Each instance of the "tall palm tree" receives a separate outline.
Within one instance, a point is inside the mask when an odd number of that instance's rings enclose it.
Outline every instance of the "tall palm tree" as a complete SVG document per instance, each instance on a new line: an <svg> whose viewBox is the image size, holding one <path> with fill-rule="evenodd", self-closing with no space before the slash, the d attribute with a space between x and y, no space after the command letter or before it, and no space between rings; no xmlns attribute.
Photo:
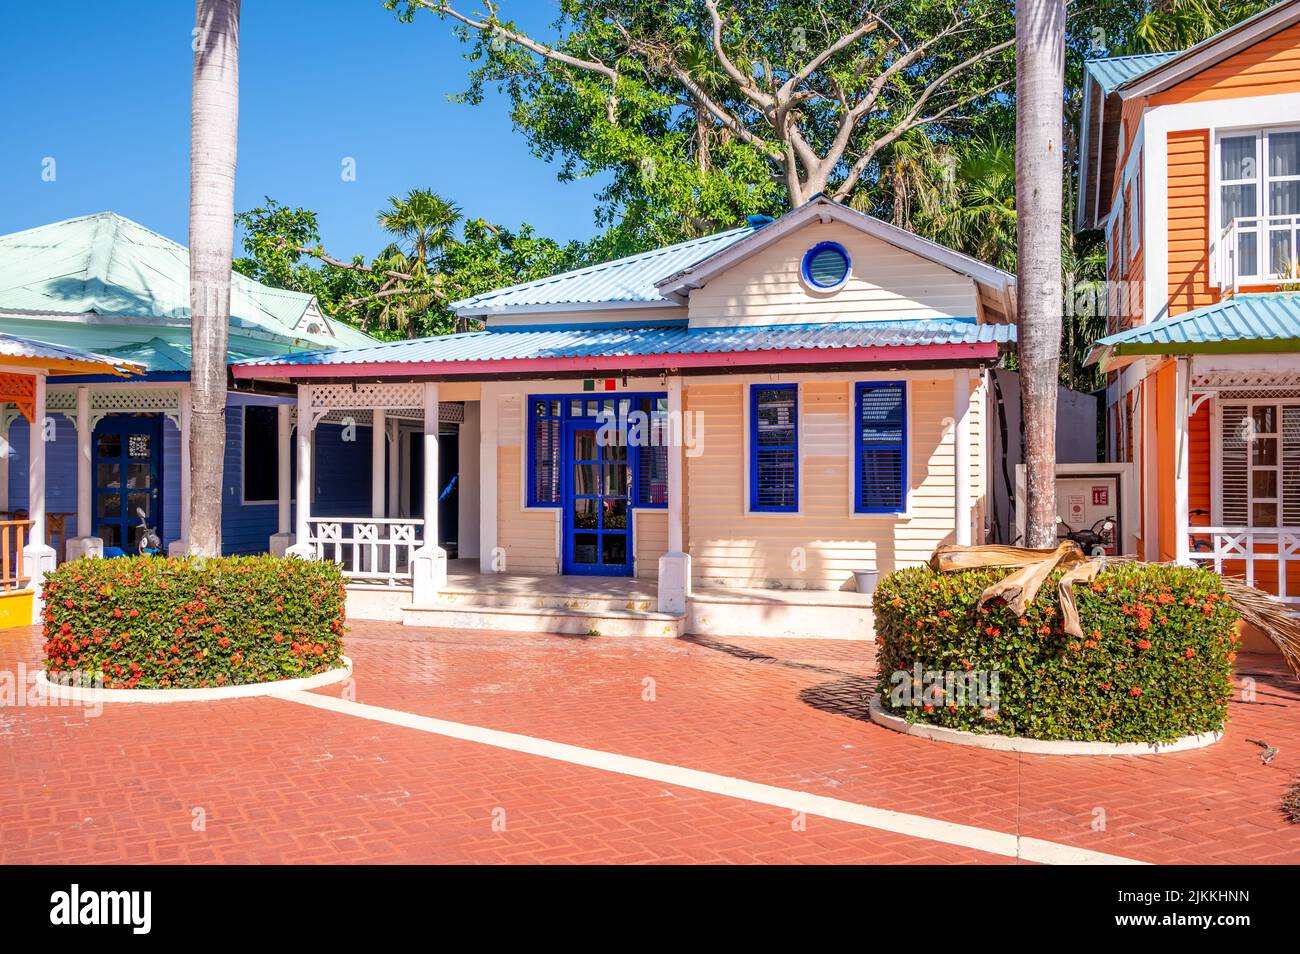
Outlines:
<svg viewBox="0 0 1300 954"><path fill-rule="evenodd" d="M414 189L404 197L390 196L388 208L380 211L377 217L379 225L394 236L403 247L404 255L425 265L436 264L444 250L455 241L455 229L462 219L462 210L452 202L429 189Z"/></svg>
<svg viewBox="0 0 1300 954"><path fill-rule="evenodd" d="M1062 325L1061 238L1063 191L1062 148L1064 125L1064 55L1066 0L1021 0L1016 6L1016 45L1017 67L1016 136L1019 334L1019 356L1026 471L1026 546L1051 547L1056 541L1055 446L1056 401Z"/></svg>
<svg viewBox="0 0 1300 954"><path fill-rule="evenodd" d="M225 424L226 378L234 222L234 183L237 143L240 0L197 0L192 83L190 212L189 238L192 372L191 379L189 550L200 557L221 555L221 505L226 433Z"/></svg>

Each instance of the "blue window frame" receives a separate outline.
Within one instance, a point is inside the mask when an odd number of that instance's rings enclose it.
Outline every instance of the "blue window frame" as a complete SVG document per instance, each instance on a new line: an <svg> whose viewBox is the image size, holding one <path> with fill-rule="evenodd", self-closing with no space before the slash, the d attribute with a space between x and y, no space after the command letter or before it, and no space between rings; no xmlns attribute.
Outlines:
<svg viewBox="0 0 1300 954"><path fill-rule="evenodd" d="M530 506L559 506L561 502L561 486L560 445L563 397L529 397L528 470L528 502Z"/></svg>
<svg viewBox="0 0 1300 954"><path fill-rule="evenodd" d="M584 393L528 396L527 473L527 500L530 507L560 507L563 503L563 465L562 426L565 421L578 420L597 421L612 415L626 431L630 413L638 411L646 415L639 440L632 443L630 456L633 468L633 506L639 508L667 508L667 399L664 393L582 392Z"/></svg>
<svg viewBox="0 0 1300 954"><path fill-rule="evenodd" d="M755 512L794 512L798 510L798 385L752 384L750 395L750 511Z"/></svg>
<svg viewBox="0 0 1300 954"><path fill-rule="evenodd" d="M900 513L906 511L908 482L907 467L907 399L905 382L859 382L855 389L855 513Z"/></svg>
<svg viewBox="0 0 1300 954"><path fill-rule="evenodd" d="M847 250L837 242L825 241L815 245L805 253L801 266L803 277L807 283L817 289L829 291L838 288L847 281L851 267L851 261Z"/></svg>

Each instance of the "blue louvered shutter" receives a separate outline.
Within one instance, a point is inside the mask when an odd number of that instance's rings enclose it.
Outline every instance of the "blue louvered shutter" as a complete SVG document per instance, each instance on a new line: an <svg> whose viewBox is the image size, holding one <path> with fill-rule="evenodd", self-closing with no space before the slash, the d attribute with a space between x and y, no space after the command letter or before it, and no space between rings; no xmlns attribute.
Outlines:
<svg viewBox="0 0 1300 954"><path fill-rule="evenodd" d="M561 441L561 400L529 398L529 430L528 434L529 450L529 504L535 506L558 506L561 501L560 477Z"/></svg>
<svg viewBox="0 0 1300 954"><path fill-rule="evenodd" d="M751 390L750 509L754 511L790 512L798 509L798 444L797 385L753 385Z"/></svg>
<svg viewBox="0 0 1300 954"><path fill-rule="evenodd" d="M636 507L665 507L668 501L668 457L667 398L648 397L639 399L638 409L647 415L649 423L642 433L642 440L637 449L637 472Z"/></svg>
<svg viewBox="0 0 1300 954"><path fill-rule="evenodd" d="M907 440L906 391L904 382L867 382L857 384L855 398L855 513L892 513L906 511L907 472L906 463Z"/></svg>

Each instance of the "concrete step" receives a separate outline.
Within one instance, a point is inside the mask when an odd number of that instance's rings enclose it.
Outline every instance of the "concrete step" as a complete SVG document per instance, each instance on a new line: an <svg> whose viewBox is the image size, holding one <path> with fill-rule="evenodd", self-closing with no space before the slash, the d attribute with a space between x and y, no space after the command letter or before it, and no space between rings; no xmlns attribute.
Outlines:
<svg viewBox="0 0 1300 954"><path fill-rule="evenodd" d="M582 635L653 637L679 637L684 633L686 617L656 612L535 606L498 606L480 602L444 601L429 606L406 607L402 619L406 625L450 629Z"/></svg>
<svg viewBox="0 0 1300 954"><path fill-rule="evenodd" d="M550 609L603 612L649 613L657 610L657 598L649 594L626 595L576 594L572 592L524 592L510 591L496 592L480 590L458 590L453 586L438 592L438 603L452 606L485 607L523 610Z"/></svg>

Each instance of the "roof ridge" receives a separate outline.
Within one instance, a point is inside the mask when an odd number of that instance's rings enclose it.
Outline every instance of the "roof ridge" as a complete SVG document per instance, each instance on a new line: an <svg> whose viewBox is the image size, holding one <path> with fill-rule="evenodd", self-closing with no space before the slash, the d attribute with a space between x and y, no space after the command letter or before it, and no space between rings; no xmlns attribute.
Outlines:
<svg viewBox="0 0 1300 954"><path fill-rule="evenodd" d="M572 269L549 276L488 291L452 303L453 307L487 299L505 292L533 288L566 278L585 276L635 261L644 261L746 231L752 232L764 227L746 224L684 241Z"/></svg>
<svg viewBox="0 0 1300 954"><path fill-rule="evenodd" d="M1113 62L1117 60L1131 59L1155 56L1171 56L1183 52L1186 48L1181 50L1165 51L1146 51L1146 52L1089 58L1084 61L1085 65L1093 63L1108 62Z"/></svg>

